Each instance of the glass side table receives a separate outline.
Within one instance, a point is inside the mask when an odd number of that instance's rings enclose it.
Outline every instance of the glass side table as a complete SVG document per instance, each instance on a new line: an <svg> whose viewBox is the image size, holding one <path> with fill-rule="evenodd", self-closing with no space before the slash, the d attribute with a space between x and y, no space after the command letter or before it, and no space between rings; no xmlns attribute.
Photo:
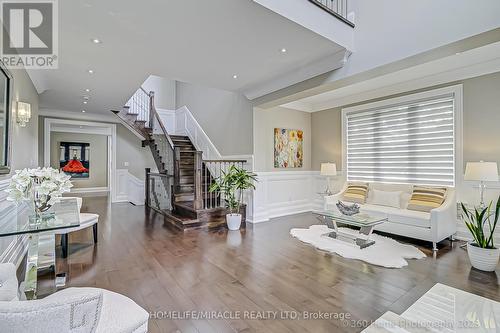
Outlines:
<svg viewBox="0 0 500 333"><path fill-rule="evenodd" d="M36 224L32 219L33 211L28 203L23 203L17 206L13 203L7 207L4 207L0 212L1 223L0 224L0 237L16 236L21 235L28 235L28 249L25 278L24 282L25 286L24 291L27 299L31 300L37 298L37 275L39 266L40 258L44 253L40 250L40 244L41 238L54 237L52 231L60 229L78 227L79 225L79 210L76 198L62 200L51 207L48 211L44 213L44 218ZM54 242L47 242L54 248ZM51 260L55 260L54 255Z"/></svg>

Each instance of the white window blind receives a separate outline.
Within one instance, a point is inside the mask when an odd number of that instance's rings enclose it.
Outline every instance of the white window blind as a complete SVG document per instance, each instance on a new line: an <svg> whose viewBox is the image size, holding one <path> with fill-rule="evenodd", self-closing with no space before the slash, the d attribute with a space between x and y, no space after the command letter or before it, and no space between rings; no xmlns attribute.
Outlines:
<svg viewBox="0 0 500 333"><path fill-rule="evenodd" d="M454 186L455 182L454 111L454 95L443 96L375 109L346 113L346 120L347 180L354 181L400 183L427 185L435 185Z"/></svg>

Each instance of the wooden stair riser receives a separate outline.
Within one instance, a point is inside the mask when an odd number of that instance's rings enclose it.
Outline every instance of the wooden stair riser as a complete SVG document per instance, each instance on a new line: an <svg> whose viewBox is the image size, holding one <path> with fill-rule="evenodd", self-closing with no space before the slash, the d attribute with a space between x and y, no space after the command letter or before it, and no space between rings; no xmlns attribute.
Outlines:
<svg viewBox="0 0 500 333"><path fill-rule="evenodd" d="M174 202L174 212L179 215L182 216L188 217L192 219L198 219L198 214L197 212L186 207L180 202Z"/></svg>

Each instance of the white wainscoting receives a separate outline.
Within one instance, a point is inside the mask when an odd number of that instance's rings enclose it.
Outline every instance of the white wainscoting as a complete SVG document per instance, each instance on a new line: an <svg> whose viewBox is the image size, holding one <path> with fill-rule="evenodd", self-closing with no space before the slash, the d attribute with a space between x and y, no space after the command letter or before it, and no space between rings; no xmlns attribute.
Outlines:
<svg viewBox="0 0 500 333"><path fill-rule="evenodd" d="M145 204L145 181L140 179L129 173L128 176L128 201L133 204L137 206L141 206Z"/></svg>
<svg viewBox="0 0 500 333"><path fill-rule="evenodd" d="M136 205L144 205L145 197L145 182L139 179L133 175L126 169L117 169L116 172L116 202L130 202Z"/></svg>
<svg viewBox="0 0 500 333"><path fill-rule="evenodd" d="M17 267L20 264L26 252L28 243L28 237L25 235L20 235L18 236L0 237L0 263L9 262L14 263ZM17 208L15 204L6 200L8 194L4 191L8 186L10 179L8 178L0 181L0 228L5 227L7 224L12 223L17 224Z"/></svg>
<svg viewBox="0 0 500 333"><path fill-rule="evenodd" d="M253 192L249 202L248 216L247 220L252 223L265 222L272 218L310 211L323 208L323 197L320 193L325 191L326 187L326 178L320 175L318 171L277 171L275 172L256 172L259 181L256 185L256 190ZM332 177L330 186L333 191L338 191L341 187L341 176Z"/></svg>
<svg viewBox="0 0 500 333"><path fill-rule="evenodd" d="M115 181L116 187L115 194L116 192L115 202L127 202L128 200L128 177L129 173L127 169L117 169L115 174L116 179Z"/></svg>
<svg viewBox="0 0 500 333"><path fill-rule="evenodd" d="M464 181L462 177L457 183L457 202L463 202L471 205L475 205L479 204L480 194L480 190L477 182L469 181ZM487 188L485 191L485 203L493 202L493 207L496 203L500 194L500 182L486 182ZM457 218L457 231L456 238L458 239L471 240L471 235L464 223L459 219ZM500 243L500 226L497 226L495 233L495 244L497 247ZM458 206L457 208L457 216L458 218Z"/></svg>

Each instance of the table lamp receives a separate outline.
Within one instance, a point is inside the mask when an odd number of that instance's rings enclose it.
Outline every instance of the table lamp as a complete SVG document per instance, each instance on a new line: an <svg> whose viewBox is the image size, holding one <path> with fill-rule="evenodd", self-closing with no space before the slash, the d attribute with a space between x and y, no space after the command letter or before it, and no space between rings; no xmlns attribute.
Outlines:
<svg viewBox="0 0 500 333"><path fill-rule="evenodd" d="M485 162L481 161L479 162L468 162L466 165L466 169L464 177L464 180L473 181L480 181L480 207L485 209L486 205L484 199L484 191L487 186L483 183L486 181L499 181L498 171L498 167L496 162Z"/></svg>
<svg viewBox="0 0 500 333"><path fill-rule="evenodd" d="M321 163L321 169L320 174L327 177L327 184L325 192L325 194L329 195L333 194L332 193L330 189L330 176L335 176L337 175L336 164L334 163Z"/></svg>

